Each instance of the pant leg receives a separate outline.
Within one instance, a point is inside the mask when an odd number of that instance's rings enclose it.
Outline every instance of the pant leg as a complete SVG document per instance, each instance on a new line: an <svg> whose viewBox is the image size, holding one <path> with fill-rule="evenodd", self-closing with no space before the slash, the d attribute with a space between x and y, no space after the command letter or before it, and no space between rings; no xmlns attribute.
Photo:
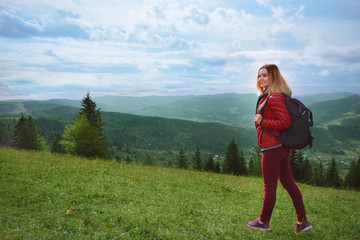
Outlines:
<svg viewBox="0 0 360 240"><path fill-rule="evenodd" d="M287 157L286 159L283 159L280 165L280 176L279 174L280 181L283 186L287 191L289 194L291 198L297 214L297 220L301 222L305 221L306 220L306 216L305 209L301 192L299 189L292 176L290 165Z"/></svg>
<svg viewBox="0 0 360 240"><path fill-rule="evenodd" d="M260 219L262 222L269 223L272 213L274 207L276 202L276 196L277 182L279 177L280 171L280 166L282 155L282 151L281 149L277 149L269 151L264 151L262 155L262 170L264 185L264 194L263 205L262 210L260 215Z"/></svg>

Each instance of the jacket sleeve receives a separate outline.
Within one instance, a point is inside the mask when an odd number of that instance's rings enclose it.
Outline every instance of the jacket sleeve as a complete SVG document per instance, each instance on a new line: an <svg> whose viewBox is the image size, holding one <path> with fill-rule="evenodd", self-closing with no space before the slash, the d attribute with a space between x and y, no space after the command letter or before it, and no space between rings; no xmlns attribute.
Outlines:
<svg viewBox="0 0 360 240"><path fill-rule="evenodd" d="M284 94L276 93L271 95L266 105L266 107L270 108L270 109L273 114L275 118L276 119L268 119L264 118L261 124L262 129L277 130L286 129L290 127L291 123L291 121L287 108L285 104L285 98Z"/></svg>

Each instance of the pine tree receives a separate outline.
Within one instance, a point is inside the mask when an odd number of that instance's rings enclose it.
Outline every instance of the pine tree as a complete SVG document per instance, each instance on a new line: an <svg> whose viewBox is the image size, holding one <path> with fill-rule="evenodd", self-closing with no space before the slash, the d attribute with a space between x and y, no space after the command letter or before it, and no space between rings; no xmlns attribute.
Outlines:
<svg viewBox="0 0 360 240"><path fill-rule="evenodd" d="M215 167L214 158L213 156L209 156L205 164L205 168L204 166L205 171L215 172Z"/></svg>
<svg viewBox="0 0 360 240"><path fill-rule="evenodd" d="M92 126L93 126L98 130L100 135L103 135L102 131L103 129L104 124L102 120L100 109L96 109L96 103L92 100L89 91L82 100L82 107L80 110L80 114L85 114L85 115Z"/></svg>
<svg viewBox="0 0 360 240"><path fill-rule="evenodd" d="M180 148L178 158L178 167L181 168L187 169L187 162L183 148Z"/></svg>
<svg viewBox="0 0 360 240"><path fill-rule="evenodd" d="M242 157L239 155L238 148L236 144L234 139L231 139L233 140L229 143L228 150L225 156L224 169L224 173L239 175L242 174L246 174L247 170L245 165L245 161L242 152Z"/></svg>
<svg viewBox="0 0 360 240"><path fill-rule="evenodd" d="M255 171L255 165L253 155L250 159L248 166L248 168L249 172L248 172L250 176L256 176Z"/></svg>
<svg viewBox="0 0 360 240"><path fill-rule="evenodd" d="M262 176L261 161L261 151L259 147L257 145L255 148L254 146L254 151L253 155L251 159L253 160L254 164L251 175L258 176ZM250 173L250 170L249 171Z"/></svg>
<svg viewBox="0 0 360 240"><path fill-rule="evenodd" d="M333 156L330 167L329 168L326 175L326 185L330 187L340 188L342 182L341 181L336 164L335 158Z"/></svg>
<svg viewBox="0 0 360 240"><path fill-rule="evenodd" d="M356 189L360 189L360 156L358 159L357 165L355 173L355 183L354 185Z"/></svg>
<svg viewBox="0 0 360 240"><path fill-rule="evenodd" d="M313 180L313 184L317 186L324 186L325 182L325 178L323 165L321 161L320 161L319 165L314 167Z"/></svg>
<svg viewBox="0 0 360 240"><path fill-rule="evenodd" d="M303 165L303 182L306 183L311 183L313 172L312 166L308 158L305 158Z"/></svg>
<svg viewBox="0 0 360 240"><path fill-rule="evenodd" d="M220 173L221 171L221 169L219 161L217 161L215 162L214 171L216 173Z"/></svg>
<svg viewBox="0 0 360 240"><path fill-rule="evenodd" d="M61 134L57 134L57 135L54 142L52 146L51 152L56 153L65 153L65 150L62 144L61 143L62 139L62 135Z"/></svg>
<svg viewBox="0 0 360 240"><path fill-rule="evenodd" d="M13 141L13 145L18 148L24 148L26 149L28 145L28 140L26 134L26 118L22 115L15 127L14 137Z"/></svg>
<svg viewBox="0 0 360 240"><path fill-rule="evenodd" d="M79 155L90 158L109 158L110 156L107 147L108 143L107 143L105 134L103 132L103 124L101 116L100 109L96 109L96 103L92 101L89 93L88 92L82 101L82 107L74 122L74 126L67 126L63 136L64 140L61 141L62 146L63 145L67 152L74 154Z"/></svg>
<svg viewBox="0 0 360 240"><path fill-rule="evenodd" d="M152 164L150 156L149 156L147 153L144 161L144 165L151 166Z"/></svg>
<svg viewBox="0 0 360 240"><path fill-rule="evenodd" d="M42 150L44 147L44 142L37 129L36 123L30 114L27 118L22 115L15 127L14 138L13 142L15 147L19 148L35 150Z"/></svg>
<svg viewBox="0 0 360 240"><path fill-rule="evenodd" d="M240 149L239 160L239 168L240 166L239 173L241 175L247 175L248 173L247 167L246 166L244 154L242 149Z"/></svg>
<svg viewBox="0 0 360 240"><path fill-rule="evenodd" d="M126 158L126 163L129 164L133 161L131 159L128 154Z"/></svg>
<svg viewBox="0 0 360 240"><path fill-rule="evenodd" d="M169 160L167 166L168 168L172 168L172 162L173 161Z"/></svg>
<svg viewBox="0 0 360 240"><path fill-rule="evenodd" d="M195 154L193 158L193 169L201 171L199 170L202 170L202 163L200 150L198 146L196 146L196 150Z"/></svg>
<svg viewBox="0 0 360 240"><path fill-rule="evenodd" d="M351 166L346 176L345 177L345 185L350 188L359 189L360 189L360 156L357 162L353 161L351 164Z"/></svg>

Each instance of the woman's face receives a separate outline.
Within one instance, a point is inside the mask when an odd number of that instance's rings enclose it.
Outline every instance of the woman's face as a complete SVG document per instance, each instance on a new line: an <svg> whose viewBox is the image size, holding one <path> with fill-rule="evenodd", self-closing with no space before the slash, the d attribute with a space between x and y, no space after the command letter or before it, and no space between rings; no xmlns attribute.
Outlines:
<svg viewBox="0 0 360 240"><path fill-rule="evenodd" d="M258 77L259 86L266 89L267 87L268 89L269 85L268 72L266 68L261 68L259 72Z"/></svg>

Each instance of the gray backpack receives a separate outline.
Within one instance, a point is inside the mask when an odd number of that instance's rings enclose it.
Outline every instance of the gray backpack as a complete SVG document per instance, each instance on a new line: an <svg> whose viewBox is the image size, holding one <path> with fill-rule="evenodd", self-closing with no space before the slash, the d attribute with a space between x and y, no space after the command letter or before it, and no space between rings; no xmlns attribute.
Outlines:
<svg viewBox="0 0 360 240"><path fill-rule="evenodd" d="M291 125L288 129L284 129L280 131L280 136L276 135L272 130L266 129L271 135L275 137L281 142L283 146L292 149L302 149L308 146L311 148L313 139L314 139L311 134L310 127L313 126L313 120L312 113L302 102L295 98L291 98L288 94L283 94L285 97L285 104L288 110L290 117L291 121ZM258 109L258 114L262 114L264 108L271 94L270 93Z"/></svg>

